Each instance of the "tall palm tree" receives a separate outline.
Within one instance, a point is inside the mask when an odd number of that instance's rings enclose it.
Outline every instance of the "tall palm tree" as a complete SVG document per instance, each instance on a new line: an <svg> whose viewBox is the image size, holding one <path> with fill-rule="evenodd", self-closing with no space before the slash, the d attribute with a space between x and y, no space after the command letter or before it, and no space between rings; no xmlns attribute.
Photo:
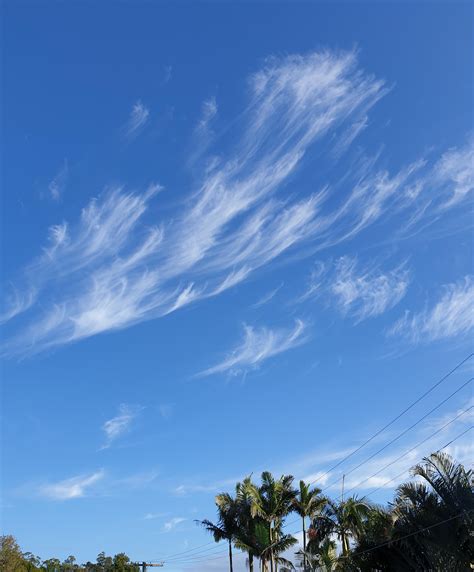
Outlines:
<svg viewBox="0 0 474 572"><path fill-rule="evenodd" d="M449 455L438 452L424 458L422 463L412 468L412 476L421 477L425 482L409 482L401 485L397 490L393 511L396 519L392 538L399 538L405 553L409 554L415 568L461 570L469 569L470 563L474 561L474 539L472 533L474 526L474 509L473 470L467 470L460 464L456 464ZM408 533L412 536L404 538Z"/></svg>
<svg viewBox="0 0 474 572"><path fill-rule="evenodd" d="M239 526L238 522L239 502L227 493L221 493L215 497L215 502L217 507L218 517L217 525L213 523L209 520L195 521L213 535L215 542L219 542L225 539L228 543L229 565L230 572L233 572L233 564L232 543L238 531Z"/></svg>
<svg viewBox="0 0 474 572"><path fill-rule="evenodd" d="M303 570L306 572L306 546L307 542L306 535L306 518L311 518L316 515L317 512L322 509L327 502L325 498L320 496L322 490L316 487L311 489L309 484L305 483L302 479L299 483L299 488L293 502L293 509L302 519L303 543Z"/></svg>
<svg viewBox="0 0 474 572"><path fill-rule="evenodd" d="M343 556L347 556L350 551L350 542L351 538L357 538L362 536L364 531L364 524L372 508L368 501L364 498L359 498L354 496L338 503L331 500L328 500L320 514L313 518L309 533L310 542L318 543L334 533L341 542Z"/></svg>
<svg viewBox="0 0 474 572"><path fill-rule="evenodd" d="M268 531L270 544L268 548L270 563L270 572L277 572L275 557L277 550L278 543L281 539L281 525L284 517L290 513L292 509L296 493L292 486L293 481L293 477L288 475L283 475L276 481L270 472L263 472L261 476L261 484L259 488L252 482L247 483L247 493L251 501L251 513L253 517L259 517L268 524ZM297 543L295 538L294 540L291 544Z"/></svg>
<svg viewBox="0 0 474 572"><path fill-rule="evenodd" d="M251 484L251 476L244 479L242 483L237 483L236 488L236 500L238 504L238 528L235 542L235 546L248 554L249 571L253 572L254 568L254 558L259 558L261 551L258 542L258 519L253 517L251 508L252 504L251 498L249 495L249 488Z"/></svg>

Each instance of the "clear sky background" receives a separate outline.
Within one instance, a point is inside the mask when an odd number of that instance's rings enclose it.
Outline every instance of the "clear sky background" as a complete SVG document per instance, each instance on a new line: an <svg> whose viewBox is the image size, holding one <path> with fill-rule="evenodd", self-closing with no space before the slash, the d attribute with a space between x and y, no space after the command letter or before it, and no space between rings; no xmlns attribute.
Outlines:
<svg viewBox="0 0 474 572"><path fill-rule="evenodd" d="M16 536L23 548L44 557L76 555L82 562L100 553L125 551L134 559L160 559L210 541L193 519L214 518L213 496L248 474L269 470L311 479L337 496L342 477L464 384L472 373L472 359L373 442L333 472L323 473L366 439L472 351L474 281L472 270L473 115L473 16L471 3L183 3L3 2L2 7L2 288L3 292L2 393L2 528ZM379 500L390 500L396 475L464 431L473 419L469 411L439 430L472 404L472 384L468 384L411 431L347 476L346 485ZM223 547L211 545L188 561L182 554L166 567L169 571L223 569ZM473 458L472 432L446 449L464 463ZM375 478L371 475L396 459Z"/></svg>

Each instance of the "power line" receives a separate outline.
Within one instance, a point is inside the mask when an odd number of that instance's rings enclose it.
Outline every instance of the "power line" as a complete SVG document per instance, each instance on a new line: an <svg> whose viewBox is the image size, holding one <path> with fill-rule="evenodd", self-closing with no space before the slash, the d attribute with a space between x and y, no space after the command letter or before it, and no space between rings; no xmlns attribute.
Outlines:
<svg viewBox="0 0 474 572"><path fill-rule="evenodd" d="M404 430L378 450L347 472L344 474L346 476L352 473L397 441L411 430L418 425L460 391L470 383L474 378L470 378L447 397L439 403L414 423ZM323 488L323 491L328 489L341 479L337 479L337 480Z"/></svg>
<svg viewBox="0 0 474 572"><path fill-rule="evenodd" d="M474 408L473 405L460 413L426 438L391 462L350 489L345 492L350 492L371 478L378 475L382 471L389 467L412 451L426 442L442 431L448 426L454 422L460 417ZM176 558L174 563L185 564L197 563L204 561L220 559L226 557L227 549L220 550L210 555L204 555L193 557ZM437 451L443 450L474 428L471 426L453 438L447 443L438 449ZM397 479L410 469L406 469L388 481L383 485L371 490L370 494L372 494L387 484ZM386 544L384 543L368 550L374 550ZM388 541L388 543L404 539L404 537ZM303 530L299 530L290 534L297 534ZM442 522L446 522L458 517L454 517ZM415 534L427 529L424 529L411 534ZM222 556L216 556L213 555L222 553ZM354 554L357 555L365 553L363 552ZM433 526L437 526L443 523L439 523ZM214 556L213 558L209 558L209 556Z"/></svg>
<svg viewBox="0 0 474 572"><path fill-rule="evenodd" d="M329 474L371 442L393 424L409 411L423 399L431 393L462 366L473 357L474 352L466 357L453 368L430 387L421 395L397 415L355 449L345 456L316 479L310 482L311 485ZM349 472L354 471L398 439L405 434L453 396L473 379L472 377L456 391L429 412L417 422L406 430L396 438L390 442L384 447ZM212 541L187 550L175 553L169 556L168 559L174 557L178 560L180 556L194 552L196 555L198 549L211 545ZM326 487L322 490L325 490L329 487ZM205 551L212 550L210 548ZM194 556L191 553L190 557Z"/></svg>
<svg viewBox="0 0 474 572"><path fill-rule="evenodd" d="M418 420L377 451L371 455L358 465L344 475L347 476L365 464L412 429L445 403L470 383L474 378L470 378L447 397ZM390 466L413 450L421 445L443 430L447 426L466 413L471 410L474 406L471 406L463 411L428 437L408 451L404 453L394 461L388 464L373 475L370 476L359 483L355 486L349 489L346 493L352 491L357 488L366 481L376 475L389 466ZM337 479L322 489L323 492L337 483L342 479ZM284 525L283 528L284 528L298 521L296 519ZM340 494L337 498L341 498Z"/></svg>
<svg viewBox="0 0 474 572"><path fill-rule="evenodd" d="M193 548L192 548L179 552L170 555L165 559L169 560L169 558L170 558L191 552L193 552L199 549L214 543L215 542L210 541L206 543Z"/></svg>
<svg viewBox="0 0 474 572"><path fill-rule="evenodd" d="M454 516L429 526L423 528L403 536L391 539L365 550L358 552L354 552L349 555L345 556L340 556L340 558L348 558L361 555L372 551L390 544L392 544L421 533L446 523L456 519L472 511L474 509L469 509L458 514ZM296 534L302 531L298 531L290 534Z"/></svg>
<svg viewBox="0 0 474 572"><path fill-rule="evenodd" d="M473 409L474 406L471 406L459 414L439 429L407 451L380 469L375 473L366 478L361 481L356 485L347 490L346 492L350 492L360 487L365 482L381 473L384 470L394 464L398 461L417 448L422 445L429 440L439 433L463 415ZM462 433L458 438L469 431L473 427L471 427ZM443 448L447 447L450 443L444 446Z"/></svg>
<svg viewBox="0 0 474 572"><path fill-rule="evenodd" d="M182 559L200 558L204 556L213 555L221 551L223 546L216 546L216 542L213 542L214 546L198 551L197 551L192 554L187 555L175 556L170 558L164 559L167 562L174 562L178 561ZM202 554L206 552L208 554Z"/></svg>
<svg viewBox="0 0 474 572"><path fill-rule="evenodd" d="M400 413L355 449L331 467L324 473L309 484L312 484L329 474L354 455L373 440L410 410L448 378L470 359L474 356L474 352L470 354L460 362L451 370L440 379L414 401L410 404Z"/></svg>
<svg viewBox="0 0 474 572"><path fill-rule="evenodd" d="M213 555L210 557L203 556L199 558L197 557L194 559L186 559L178 561L173 561L169 564L179 565L198 564L204 562L212 561L217 560L228 557L227 550L223 550L221 554L217 556Z"/></svg>
<svg viewBox="0 0 474 572"><path fill-rule="evenodd" d="M377 487L373 489L371 489L367 496L370 496L382 488L383 488L388 484L398 479L403 475L411 469L409 468L403 471L384 483L384 484ZM459 434L442 447L441 447L436 451L438 452L442 451L463 436L468 432L473 429L473 426L469 426L466 430ZM419 446L424 443L421 443L416 446ZM433 435L429 437L430 439ZM359 483L358 487L361 484ZM470 409L466 410L467 411Z"/></svg>
<svg viewBox="0 0 474 572"><path fill-rule="evenodd" d="M352 553L351 555L343 556L341 557L344 558L358 556L372 551L385 546L405 539L416 535L451 521L456 519L473 510L471 508L470 510L464 511L454 516L434 524L413 532L397 538L391 539L385 542L365 550L358 552Z"/></svg>
<svg viewBox="0 0 474 572"><path fill-rule="evenodd" d="M474 408L474 406L471 406L446 423L436 431L393 461L385 466L377 472L371 475L347 491L348 492L358 488L360 485L381 472L433 437L438 434L460 417ZM211 560L215 560L227 557L227 548L217 550L212 554L206 555L177 558L171 563L182 564L191 564ZM447 443L436 451L440 451L446 448L474 428L471 426L453 438ZM384 485L395 480L408 471L410 469L406 469L388 481ZM373 547L368 550L374 550L388 543L404 539L403 537L389 541L386 543ZM372 489L371 494L383 487L382 486ZM303 530L300 530L290 533L297 534ZM355 553L355 555L362 554L365 552ZM446 520L451 520L458 517L454 517ZM217 554L222 554L222 556L214 556ZM424 529L412 534L424 531ZM443 523L438 523L436 526ZM288 523L286 526L292 523Z"/></svg>

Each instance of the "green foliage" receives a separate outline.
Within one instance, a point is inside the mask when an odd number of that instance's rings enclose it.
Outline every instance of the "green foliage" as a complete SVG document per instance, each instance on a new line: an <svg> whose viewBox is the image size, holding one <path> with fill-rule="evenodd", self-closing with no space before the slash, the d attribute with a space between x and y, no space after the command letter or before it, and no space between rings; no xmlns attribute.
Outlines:
<svg viewBox="0 0 474 572"><path fill-rule="evenodd" d="M10 535L0 537L1 544L0 549L0 570L11 572L29 572L28 563L20 549L20 548L14 537Z"/></svg>
<svg viewBox="0 0 474 572"><path fill-rule="evenodd" d="M139 567L131 563L130 559L126 554L122 553L118 554L113 557L107 556L103 552L99 554L95 563L88 562L82 565L78 564L75 557L72 555L68 557L62 562L56 558L52 558L43 560L29 552L23 553L20 548L14 537L10 535L0 537L1 544L0 549L0 571L3 572L139 572Z"/></svg>

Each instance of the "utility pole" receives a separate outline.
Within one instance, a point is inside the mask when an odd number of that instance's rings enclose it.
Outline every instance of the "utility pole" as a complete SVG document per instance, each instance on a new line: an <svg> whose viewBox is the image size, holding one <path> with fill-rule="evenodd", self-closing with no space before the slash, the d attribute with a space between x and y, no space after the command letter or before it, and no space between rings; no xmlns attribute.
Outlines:
<svg viewBox="0 0 474 572"><path fill-rule="evenodd" d="M141 568L142 572L146 572L148 567L164 567L164 563L148 563L144 561L142 562L136 562L132 564L142 567Z"/></svg>

